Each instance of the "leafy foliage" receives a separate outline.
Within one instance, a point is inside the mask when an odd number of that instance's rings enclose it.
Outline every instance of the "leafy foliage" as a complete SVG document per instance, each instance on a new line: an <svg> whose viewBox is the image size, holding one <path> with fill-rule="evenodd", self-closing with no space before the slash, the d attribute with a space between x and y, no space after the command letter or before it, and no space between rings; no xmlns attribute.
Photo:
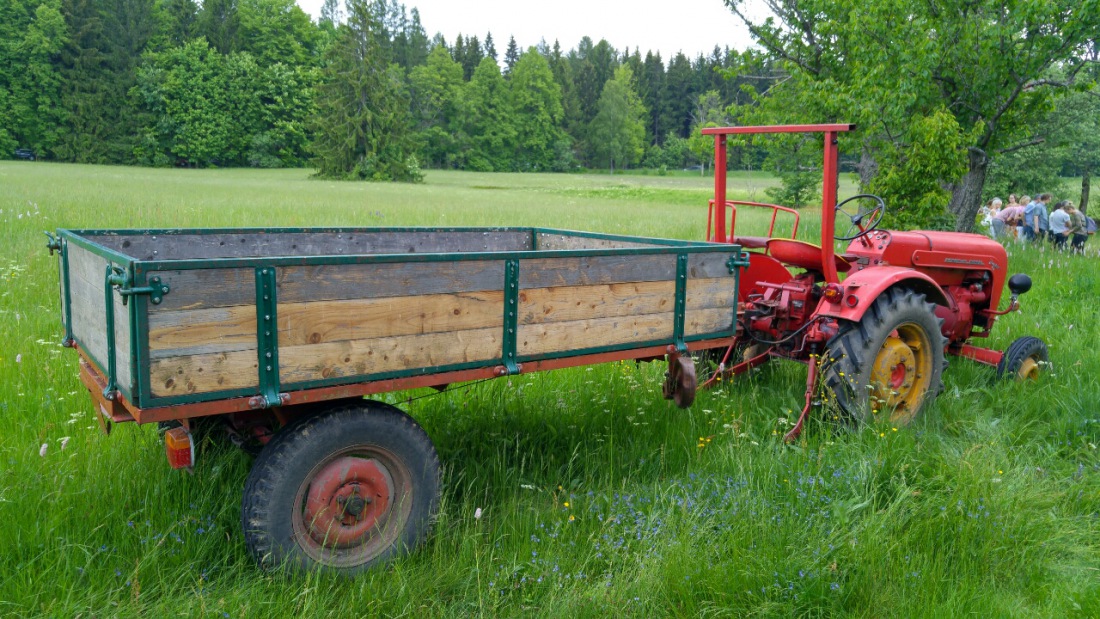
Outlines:
<svg viewBox="0 0 1100 619"><path fill-rule="evenodd" d="M621 169L639 160L644 151L645 123L646 110L634 89L634 77L632 72L627 66L621 66L615 72L614 77L606 82L597 106L598 111L591 124L591 134L594 140L594 150L599 157L608 163L609 169L613 172L617 164Z"/></svg>

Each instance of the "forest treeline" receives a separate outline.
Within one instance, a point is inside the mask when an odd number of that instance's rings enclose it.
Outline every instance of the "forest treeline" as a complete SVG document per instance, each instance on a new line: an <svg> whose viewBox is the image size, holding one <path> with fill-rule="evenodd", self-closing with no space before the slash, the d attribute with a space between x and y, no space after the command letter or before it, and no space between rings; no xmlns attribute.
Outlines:
<svg viewBox="0 0 1100 619"><path fill-rule="evenodd" d="M704 160L706 144L692 152L692 128L722 115L728 105L748 101L743 85L766 88L768 62L758 53L715 46L709 55L661 57L659 52L617 49L607 41L584 38L568 51L556 41L522 49L512 37L500 42L490 32L459 35L452 42L424 31L418 12L392 0L352 0L346 7L329 0L316 23L291 0L61 0L11 0L0 5L0 157L9 158L16 149L28 149L39 158L73 162L155 165L280 167L310 165L316 153L332 146L314 143L340 116L369 111L377 128L386 126L396 147L410 146L419 166L487 170L568 170L584 167L622 168L639 165L676 168ZM371 110L355 109L355 81L371 80ZM342 49L339 31L358 28L366 31ZM362 175L397 176L366 163ZM364 62L382 68L373 74L359 69Z"/></svg>

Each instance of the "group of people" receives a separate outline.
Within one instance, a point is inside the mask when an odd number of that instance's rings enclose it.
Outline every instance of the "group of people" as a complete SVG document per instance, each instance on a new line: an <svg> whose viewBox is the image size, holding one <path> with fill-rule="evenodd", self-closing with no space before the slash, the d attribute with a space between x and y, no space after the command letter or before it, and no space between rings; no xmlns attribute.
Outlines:
<svg viewBox="0 0 1100 619"><path fill-rule="evenodd" d="M1097 222L1077 209L1070 200L1062 200L1054 205L1054 210L1050 211L1051 194L1043 193L1036 197L1024 196L1018 202L1015 195L1010 195L1006 206L1000 198L994 198L981 209L980 215L991 236L997 240L1016 239L1027 242L1051 242L1055 248L1065 250L1068 245L1073 251L1082 252L1089 236L1097 232Z"/></svg>

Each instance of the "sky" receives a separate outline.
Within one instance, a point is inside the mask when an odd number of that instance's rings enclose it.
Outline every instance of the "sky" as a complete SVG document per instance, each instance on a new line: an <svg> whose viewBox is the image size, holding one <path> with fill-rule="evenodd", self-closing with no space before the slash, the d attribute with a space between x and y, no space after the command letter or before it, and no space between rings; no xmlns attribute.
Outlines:
<svg viewBox="0 0 1100 619"><path fill-rule="evenodd" d="M745 28L721 0L679 0L675 2L641 0L404 0L407 9L418 8L423 26L429 38L441 32L450 45L458 34L475 35L483 42L486 32L491 32L500 59L512 35L521 49L538 44L543 37L551 46L556 38L564 51L575 48L582 37L588 35L595 43L604 38L617 50L639 48L643 58L647 50L660 51L664 62L681 50L691 59L701 53L708 55L716 45L742 50L749 46L750 39ZM318 17L322 0L297 0L298 4L314 18Z"/></svg>

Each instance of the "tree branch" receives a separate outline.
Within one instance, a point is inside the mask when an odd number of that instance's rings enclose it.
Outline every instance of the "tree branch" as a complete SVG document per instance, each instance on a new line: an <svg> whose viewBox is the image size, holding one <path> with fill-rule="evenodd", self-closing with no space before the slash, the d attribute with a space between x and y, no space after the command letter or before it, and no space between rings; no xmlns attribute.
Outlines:
<svg viewBox="0 0 1100 619"><path fill-rule="evenodd" d="M1002 149L995 151L999 154L1005 154L1013 152L1032 146L1044 143L1047 138L1039 137L1024 143L1018 144L1014 146Z"/></svg>

